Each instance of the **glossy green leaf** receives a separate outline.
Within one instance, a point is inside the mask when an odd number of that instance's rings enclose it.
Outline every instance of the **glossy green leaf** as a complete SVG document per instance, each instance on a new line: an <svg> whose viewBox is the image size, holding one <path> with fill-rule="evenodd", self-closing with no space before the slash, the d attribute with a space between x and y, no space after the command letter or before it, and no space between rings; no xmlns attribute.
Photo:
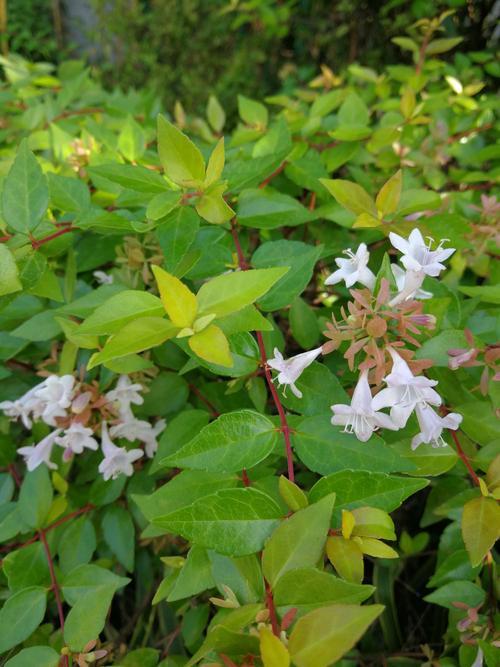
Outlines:
<svg viewBox="0 0 500 667"><path fill-rule="evenodd" d="M192 141L183 133L159 114L158 119L158 152L166 174L172 181L181 185L185 185L203 181L205 176L205 166L202 154Z"/></svg>
<svg viewBox="0 0 500 667"><path fill-rule="evenodd" d="M154 524L175 534L179 534L194 543L230 556L241 556L257 552L262 548L266 540L277 526L282 515L280 508L269 496L253 488L244 488L223 490L194 502L191 506L186 507L155 519Z"/></svg>
<svg viewBox="0 0 500 667"><path fill-rule="evenodd" d="M362 607L355 605L331 605L311 612L299 620L292 631L289 641L289 649L293 662L298 667L327 667L342 657L345 653L351 649L366 630L381 613L384 609L382 605L373 605Z"/></svg>
<svg viewBox="0 0 500 667"><path fill-rule="evenodd" d="M0 626L4 629L8 628L8 632L2 632L0 639L0 654L4 653L25 640L33 633L43 620L46 608L46 602L47 594L46 589L39 587L32 586L21 590L15 593L8 598L0 610Z"/></svg>
<svg viewBox="0 0 500 667"><path fill-rule="evenodd" d="M222 415L202 429L198 435L172 455L161 461L161 465L217 472L235 472L251 468L266 458L274 449L277 439L277 435L274 424L265 416L250 410L242 410L235 412L230 412Z"/></svg>
<svg viewBox="0 0 500 667"><path fill-rule="evenodd" d="M26 139L21 142L14 162L4 181L2 193L2 211L4 220L12 230L26 234L30 233L38 227L47 209L49 198L49 192L46 178L37 160L28 147L28 143Z"/></svg>

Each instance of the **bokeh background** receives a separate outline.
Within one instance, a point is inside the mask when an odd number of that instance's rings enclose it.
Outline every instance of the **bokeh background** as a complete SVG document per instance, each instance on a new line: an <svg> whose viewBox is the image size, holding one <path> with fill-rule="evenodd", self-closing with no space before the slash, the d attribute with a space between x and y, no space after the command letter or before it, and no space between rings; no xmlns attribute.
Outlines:
<svg viewBox="0 0 500 667"><path fill-rule="evenodd" d="M401 62L401 50L390 41L421 18L452 8L456 13L445 21L446 36L464 36L463 52L495 48L499 39L500 0L313 0L0 0L2 47L32 60L45 60L56 63L73 56L89 61L107 86L150 87L160 94L168 109L179 99L189 112L199 111L206 104L207 90L214 91L230 114L238 93L261 98L282 88L288 89L315 76L321 64L326 64L336 73L353 61L376 69L384 62ZM497 76L500 65L492 62L490 75Z"/></svg>

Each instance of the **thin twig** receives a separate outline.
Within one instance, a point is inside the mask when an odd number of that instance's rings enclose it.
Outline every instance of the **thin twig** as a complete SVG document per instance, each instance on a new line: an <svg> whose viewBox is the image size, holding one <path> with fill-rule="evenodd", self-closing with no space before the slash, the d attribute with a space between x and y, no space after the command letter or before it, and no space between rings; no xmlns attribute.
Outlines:
<svg viewBox="0 0 500 667"><path fill-rule="evenodd" d="M457 452L458 455L464 464L474 484L479 487L480 485L479 479L472 466L467 456L463 450L458 439L457 433L451 429L451 434L456 446Z"/></svg>

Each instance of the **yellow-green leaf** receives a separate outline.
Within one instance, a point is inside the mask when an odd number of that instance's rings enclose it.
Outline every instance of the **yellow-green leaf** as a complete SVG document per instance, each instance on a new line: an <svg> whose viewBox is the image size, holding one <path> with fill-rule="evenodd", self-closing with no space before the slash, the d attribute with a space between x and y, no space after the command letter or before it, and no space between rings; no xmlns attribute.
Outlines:
<svg viewBox="0 0 500 667"><path fill-rule="evenodd" d="M222 224L230 220L235 214L234 212L224 199L223 194L226 188L226 184L222 183L213 187L202 196L196 205L196 211L205 220L213 224Z"/></svg>
<svg viewBox="0 0 500 667"><path fill-rule="evenodd" d="M224 110L220 104L218 100L214 95L210 95L207 105L207 111L206 109L207 118L211 126L215 132L221 132L223 128L225 123L226 117Z"/></svg>
<svg viewBox="0 0 500 667"><path fill-rule="evenodd" d="M158 119L158 150L160 159L166 175L174 182L180 185L192 185L203 182L205 175L205 166L203 156L195 144L183 133L176 127L159 114Z"/></svg>
<svg viewBox="0 0 500 667"><path fill-rule="evenodd" d="M365 537L366 538L355 538L361 549L364 554L374 557L383 558L398 558L399 554L391 547L378 539Z"/></svg>
<svg viewBox="0 0 500 667"><path fill-rule="evenodd" d="M344 579L351 582L359 584L363 582L364 570L363 555L359 546L353 541L340 536L328 537L326 544L326 550L328 558L339 575Z"/></svg>
<svg viewBox="0 0 500 667"><path fill-rule="evenodd" d="M230 350L228 341L225 335L220 328L215 325L209 325L208 327L190 337L188 343L193 352L198 356L208 362L226 367L232 367L234 362Z"/></svg>
<svg viewBox="0 0 500 667"><path fill-rule="evenodd" d="M367 213L361 213L356 219L353 224L353 228L370 228L377 227L381 226L382 222L379 218Z"/></svg>
<svg viewBox="0 0 500 667"><path fill-rule="evenodd" d="M8 247L0 243L0 296L12 293L22 289L22 285L18 273L18 269L14 257Z"/></svg>
<svg viewBox="0 0 500 667"><path fill-rule="evenodd" d="M402 171L398 170L382 187L379 192L376 199L376 205L380 214L384 217L395 212L398 206L401 194L402 186Z"/></svg>
<svg viewBox="0 0 500 667"><path fill-rule="evenodd" d="M356 183L345 180L337 179L320 179L320 181L325 187L334 197L340 205L358 215L365 213L375 217L377 216L377 209L374 201L371 196L367 193L365 189Z"/></svg>
<svg viewBox="0 0 500 667"><path fill-rule="evenodd" d="M260 651L263 664L263 667L289 667L290 663L290 656L288 650L280 640L266 625L260 629Z"/></svg>
<svg viewBox="0 0 500 667"><path fill-rule="evenodd" d="M381 614L384 609L383 605L374 605L364 606L339 604L315 609L298 620L290 636L289 645L289 650L293 663L297 667L328 667L339 660L344 654L352 648L375 619Z"/></svg>
<svg viewBox="0 0 500 667"><path fill-rule="evenodd" d="M348 540L351 535L355 525L355 519L353 514L348 510L342 509L342 524L341 529L343 537Z"/></svg>
<svg viewBox="0 0 500 667"><path fill-rule="evenodd" d="M394 530L394 524L388 513L380 509L371 507L362 507L352 510L356 522L352 533L354 536L379 538L391 540L395 540L396 536Z"/></svg>
<svg viewBox="0 0 500 667"><path fill-rule="evenodd" d="M482 496L469 501L464 505L462 519L462 534L464 541L472 566L478 566L500 536L500 507L494 499Z"/></svg>
<svg viewBox="0 0 500 667"><path fill-rule="evenodd" d="M283 475L281 475L279 479L279 491L282 498L290 509L295 512L308 506L308 500L306 495L303 490L298 487L298 486Z"/></svg>
<svg viewBox="0 0 500 667"><path fill-rule="evenodd" d="M216 145L211 154L208 162L204 184L205 187L208 187L220 179L224 166L225 161L224 138L221 138Z"/></svg>
<svg viewBox="0 0 500 667"><path fill-rule="evenodd" d="M102 351L92 355L87 367L89 370L102 363L137 353L158 345L175 336L178 330L171 322L165 319L157 317L145 317L130 322L121 330L116 334L109 338Z"/></svg>
<svg viewBox="0 0 500 667"><path fill-rule="evenodd" d="M160 293L160 297L166 312L175 326L183 328L190 327L193 323L197 313L198 307L196 297L179 279L170 274L160 267L153 265L152 268L158 287Z"/></svg>

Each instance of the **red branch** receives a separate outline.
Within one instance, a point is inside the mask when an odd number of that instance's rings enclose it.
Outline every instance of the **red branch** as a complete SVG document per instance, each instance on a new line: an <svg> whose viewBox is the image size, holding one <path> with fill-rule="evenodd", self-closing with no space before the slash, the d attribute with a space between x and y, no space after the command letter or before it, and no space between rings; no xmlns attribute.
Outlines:
<svg viewBox="0 0 500 667"><path fill-rule="evenodd" d="M474 484L479 487L480 485L479 479L472 466L467 456L463 450L458 439L457 433L453 430L450 430L453 439L455 443L458 455L464 464Z"/></svg>
<svg viewBox="0 0 500 667"><path fill-rule="evenodd" d="M260 183L258 187L261 189L265 188L270 182L284 170L287 164L286 160L280 164L281 165L266 178Z"/></svg>
<svg viewBox="0 0 500 667"><path fill-rule="evenodd" d="M65 622L60 589L56 576L53 561L48 543L46 538L45 531L41 530L39 532L39 536L44 548L48 564L52 586L56 602L58 613L61 632L64 633L64 624ZM62 663L64 667L69 667L69 660L66 654L62 659Z"/></svg>
<svg viewBox="0 0 500 667"><path fill-rule="evenodd" d="M280 629L276 613L272 591L269 583L265 580L265 592L266 606L268 610L269 614L270 621L273 633L275 636L279 637L280 633Z"/></svg>
<svg viewBox="0 0 500 667"><path fill-rule="evenodd" d="M267 354L265 348L263 337L261 332L257 331L256 335L260 353L262 367L263 367L267 383L277 410L280 418L281 430L285 441L288 475L289 480L293 482L294 478L293 457L290 436L290 428L287 421L286 415L279 396L273 383L272 378L267 362ZM244 256L239 239L236 224L236 217L231 222L231 229L238 257L240 270L248 270L250 267Z"/></svg>
<svg viewBox="0 0 500 667"><path fill-rule="evenodd" d="M37 239L31 238L31 242L32 248L36 250L42 245L64 234L74 231L74 229L71 225L63 228L59 229L55 232L41 239Z"/></svg>
<svg viewBox="0 0 500 667"><path fill-rule="evenodd" d="M216 418L221 415L220 413L212 402L204 395L202 393L193 383L189 383L189 388L209 409L213 417Z"/></svg>

